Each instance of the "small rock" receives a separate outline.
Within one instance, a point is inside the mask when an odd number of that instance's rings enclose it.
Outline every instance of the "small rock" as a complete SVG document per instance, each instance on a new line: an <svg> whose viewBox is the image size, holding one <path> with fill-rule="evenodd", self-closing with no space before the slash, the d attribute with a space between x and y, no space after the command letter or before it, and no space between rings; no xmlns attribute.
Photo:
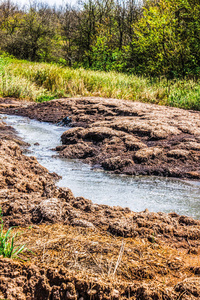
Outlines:
<svg viewBox="0 0 200 300"><path fill-rule="evenodd" d="M114 299L119 299L120 294L118 290L114 289L112 293L113 300Z"/></svg>
<svg viewBox="0 0 200 300"><path fill-rule="evenodd" d="M77 226L89 228L95 228L95 227L92 223L82 219L73 219L71 222L72 225Z"/></svg>
<svg viewBox="0 0 200 300"><path fill-rule="evenodd" d="M97 292L95 289L92 289L87 292L89 296L95 295Z"/></svg>

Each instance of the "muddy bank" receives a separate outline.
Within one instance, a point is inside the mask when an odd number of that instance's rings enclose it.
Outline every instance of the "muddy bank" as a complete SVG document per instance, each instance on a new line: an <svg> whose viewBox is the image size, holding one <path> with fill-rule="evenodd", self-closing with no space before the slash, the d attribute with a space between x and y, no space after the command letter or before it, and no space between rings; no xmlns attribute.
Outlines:
<svg viewBox="0 0 200 300"><path fill-rule="evenodd" d="M0 121L0 206L3 212L3 219L6 227L16 225L24 228L13 230L21 232L17 241L18 245L26 243L28 248L36 254L25 253L22 259L30 258L30 262L22 262L0 258L0 298L13 299L73 299L77 300L96 299L168 300L192 300L200 298L199 260L200 246L200 221L184 216L180 216L176 214L152 213L147 210L140 213L131 212L128 208L112 207L94 204L89 200L82 197L75 197L68 188L56 188L56 182L58 176L51 173L39 164L34 157L28 157L23 154L23 143L11 127Z"/></svg>
<svg viewBox="0 0 200 300"><path fill-rule="evenodd" d="M40 224L46 222L54 223L59 222L76 226L98 228L104 231L108 231L116 236L133 237L139 236L149 239L153 234L157 236L158 240L165 240L170 244L179 247L185 247L189 249L189 245L196 248L200 243L200 221L184 216L180 216L174 213L169 214L161 213L152 213L147 210L140 213L132 212L129 208L111 207L104 205L93 204L90 200L80 197L74 197L70 189L66 188L57 188L55 183L58 178L58 174L49 173L47 169L41 166L37 161L35 157L28 157L23 154L22 150L15 139L11 135L9 141L7 134L7 138L0 138L0 203L4 217L4 221L7 226L23 226L31 224ZM2 123L5 132L11 128Z"/></svg>
<svg viewBox="0 0 200 300"><path fill-rule="evenodd" d="M63 146L56 149L61 157L74 158L80 159L94 166L119 174L121 173L131 175L152 175L196 179L200 179L200 113L173 108L141 103L111 99L95 98L89 97L87 98L73 98L61 99L39 104L22 103L12 100L1 100L0 105L0 112L23 115L39 120L57 123L69 124L72 128L62 135L62 140Z"/></svg>

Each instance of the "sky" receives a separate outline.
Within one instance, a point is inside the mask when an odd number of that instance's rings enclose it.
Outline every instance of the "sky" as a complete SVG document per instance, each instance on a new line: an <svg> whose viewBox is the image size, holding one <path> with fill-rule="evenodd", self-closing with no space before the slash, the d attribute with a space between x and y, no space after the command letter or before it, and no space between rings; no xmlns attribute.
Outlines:
<svg viewBox="0 0 200 300"><path fill-rule="evenodd" d="M37 0L37 2L40 2L49 4L50 6L54 6L56 3L56 6L59 6L65 3L69 3L73 4L77 1L75 0L67 0L69 1L65 0ZM15 0L11 2L13 2L21 5L21 6L25 5L29 5L30 1L31 3L35 1L29 0L31 1L27 0L29 1L25 0Z"/></svg>
<svg viewBox="0 0 200 300"><path fill-rule="evenodd" d="M51 6L57 5L56 6L58 7L63 4L68 3L72 5L73 5L79 1L77 0L12 0L12 2L19 4L22 6L25 5L29 5L30 1L31 3L35 1L41 3L46 3ZM141 3L142 1L143 0L138 0L138 3Z"/></svg>

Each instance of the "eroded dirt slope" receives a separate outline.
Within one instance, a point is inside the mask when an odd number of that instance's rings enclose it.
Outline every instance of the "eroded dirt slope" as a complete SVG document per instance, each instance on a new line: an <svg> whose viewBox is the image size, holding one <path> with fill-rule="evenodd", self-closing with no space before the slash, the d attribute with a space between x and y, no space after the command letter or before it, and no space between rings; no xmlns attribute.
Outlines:
<svg viewBox="0 0 200 300"><path fill-rule="evenodd" d="M112 99L95 98L89 97L87 98L71 98L54 100L49 102L39 104L21 103L11 100L1 100L0 109L1 112L12 113L28 116L39 120L57 123L62 122L74 127L62 135L62 140L63 146L56 148L60 156L71 158L77 158L93 165L115 173L122 173L130 175L152 175L199 179L200 177L200 113L196 112L148 104Z"/></svg>

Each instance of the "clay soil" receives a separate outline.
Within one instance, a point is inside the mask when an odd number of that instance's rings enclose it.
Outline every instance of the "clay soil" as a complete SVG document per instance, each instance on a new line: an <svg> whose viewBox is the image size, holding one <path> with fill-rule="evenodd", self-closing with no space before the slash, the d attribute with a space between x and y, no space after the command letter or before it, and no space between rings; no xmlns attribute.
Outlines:
<svg viewBox="0 0 200 300"><path fill-rule="evenodd" d="M0 206L2 210L5 230L14 225L13 233L18 233L16 245L26 244L28 249L21 256L22 261L0 257L0 299L73 299L77 300L94 299L173 300L193 300L200 299L200 221L173 213L152 213L147 210L137 213L125 208L93 204L90 200L74 196L68 188L57 188L56 183L59 175L50 173L37 162L36 158L27 156L22 152L28 145L23 143L12 128L6 125L3 118L0 122ZM63 122L69 122L73 127L68 132L63 134L63 148L58 150L60 155L77 158L77 150L90 147L96 151L94 156L78 157L92 164L97 164L112 171L123 173L132 172L146 172L150 175L157 162L166 162L165 168L170 169L173 161L176 172L180 177L199 178L199 130L200 124L199 113L159 107L142 104L111 100L87 98L58 100L43 104L21 103L12 99L1 100L1 112L21 114L33 117L44 121L58 122L67 117ZM130 159L132 164L123 168L116 164L116 169L105 167L105 162L117 158L112 147L116 147L119 160ZM137 158L143 149L155 151L155 147L162 150L161 154L153 156L149 155L146 161ZM134 141L144 145L136 149L129 145L125 153L124 146ZM162 111L161 127L153 125ZM108 156L101 158L100 152L106 149ZM167 154L176 150L180 150L178 156ZM144 123L150 128L147 135ZM141 133L142 119L144 128L143 135ZM108 141L114 141L110 149ZM140 132L135 130L136 125L140 127ZM185 134L180 124L185 127Z"/></svg>

